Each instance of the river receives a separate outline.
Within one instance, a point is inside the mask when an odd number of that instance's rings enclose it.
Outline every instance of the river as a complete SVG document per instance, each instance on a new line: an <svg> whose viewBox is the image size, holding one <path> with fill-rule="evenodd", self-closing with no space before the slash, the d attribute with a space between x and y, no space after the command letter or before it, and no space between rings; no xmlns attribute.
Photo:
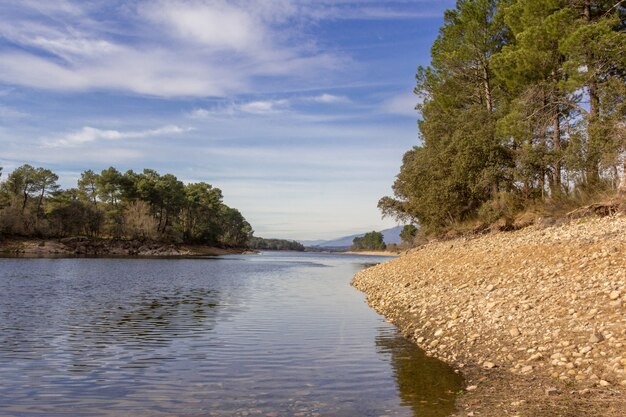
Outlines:
<svg viewBox="0 0 626 417"><path fill-rule="evenodd" d="M452 413L455 393L460 387L460 378L445 364L427 357L365 304L363 295L349 285L352 275L369 264L388 259L353 255L266 252L259 255L236 255L213 258L177 259L0 259L0 416L246 416L353 417L372 416L441 417Z"/></svg>

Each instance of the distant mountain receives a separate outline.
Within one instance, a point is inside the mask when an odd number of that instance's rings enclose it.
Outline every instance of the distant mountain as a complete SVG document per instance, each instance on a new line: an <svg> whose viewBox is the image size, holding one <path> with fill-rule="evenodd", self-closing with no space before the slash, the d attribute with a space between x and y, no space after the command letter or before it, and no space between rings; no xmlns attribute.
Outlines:
<svg viewBox="0 0 626 417"><path fill-rule="evenodd" d="M352 245L354 238L365 236L365 231L364 233L341 237L333 240L300 240L299 242L306 246L315 246L325 248L348 248ZM384 241L387 244L397 244L401 243L400 234L404 226L398 226L388 229L382 230Z"/></svg>

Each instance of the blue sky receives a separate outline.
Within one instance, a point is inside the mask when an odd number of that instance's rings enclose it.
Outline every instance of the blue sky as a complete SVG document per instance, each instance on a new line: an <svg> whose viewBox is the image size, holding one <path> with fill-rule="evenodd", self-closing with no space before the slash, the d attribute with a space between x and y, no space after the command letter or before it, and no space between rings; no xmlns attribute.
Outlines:
<svg viewBox="0 0 626 417"><path fill-rule="evenodd" d="M110 0L96 1L0 0L0 164L7 172L24 163L50 168L60 175L63 187L72 187L82 171L114 166L120 170L149 168L172 173L185 182L206 181L222 189L226 203L239 209L252 224L258 236L307 239L328 239L347 234L395 226L394 220L382 219L376 205L379 198L389 194L404 152L418 143L413 85L416 68L429 62L429 50L441 23L444 9L453 7L455 1L285 0L246 1L194 0Z"/></svg>

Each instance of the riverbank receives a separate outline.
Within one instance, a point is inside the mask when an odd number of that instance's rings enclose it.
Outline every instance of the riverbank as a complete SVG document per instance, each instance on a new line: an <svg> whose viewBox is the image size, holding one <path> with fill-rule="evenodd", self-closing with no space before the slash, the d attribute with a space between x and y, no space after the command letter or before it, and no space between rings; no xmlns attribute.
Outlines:
<svg viewBox="0 0 626 417"><path fill-rule="evenodd" d="M411 251L398 259L366 269L355 276L353 285L367 294L368 303L398 327L430 355L442 359L456 368L466 377L466 390L458 399L458 416L623 416L626 402L626 216L614 216L603 218L586 218L567 224L546 228L534 226L519 230L431 243Z"/></svg>
<svg viewBox="0 0 626 417"><path fill-rule="evenodd" d="M0 242L0 255L7 256L30 257L65 257L88 256L114 256L161 257L192 256L213 256L253 252L243 249L229 249L200 245L182 245L158 242L147 242L136 240L92 239L85 237L70 237L61 239L7 239Z"/></svg>
<svg viewBox="0 0 626 417"><path fill-rule="evenodd" d="M337 252L340 254L358 255L371 256L380 256L395 257L400 256L401 252L385 251L348 251L344 252Z"/></svg>

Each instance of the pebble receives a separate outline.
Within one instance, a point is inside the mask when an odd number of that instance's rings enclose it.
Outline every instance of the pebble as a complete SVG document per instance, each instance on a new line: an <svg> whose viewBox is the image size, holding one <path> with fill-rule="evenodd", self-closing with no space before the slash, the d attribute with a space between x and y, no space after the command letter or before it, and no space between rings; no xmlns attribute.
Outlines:
<svg viewBox="0 0 626 417"><path fill-rule="evenodd" d="M589 341L589 342L594 343L598 343L604 341L605 338L604 337L601 333L594 333L590 336Z"/></svg>
<svg viewBox="0 0 626 417"><path fill-rule="evenodd" d="M454 251L449 250L451 242L431 242L395 260L365 269L356 275L353 284L366 293L370 304L391 322L398 323L402 331L410 328L410 335L432 355L450 363L460 363L487 368L486 363L537 379L550 376L576 386L575 393L587 387L626 386L626 232L626 215L601 218L590 218L547 228L529 227L517 231L459 238L453 241Z"/></svg>
<svg viewBox="0 0 626 417"><path fill-rule="evenodd" d="M525 373L524 374L532 372L533 368L532 366L525 366L521 368L521 373Z"/></svg>

